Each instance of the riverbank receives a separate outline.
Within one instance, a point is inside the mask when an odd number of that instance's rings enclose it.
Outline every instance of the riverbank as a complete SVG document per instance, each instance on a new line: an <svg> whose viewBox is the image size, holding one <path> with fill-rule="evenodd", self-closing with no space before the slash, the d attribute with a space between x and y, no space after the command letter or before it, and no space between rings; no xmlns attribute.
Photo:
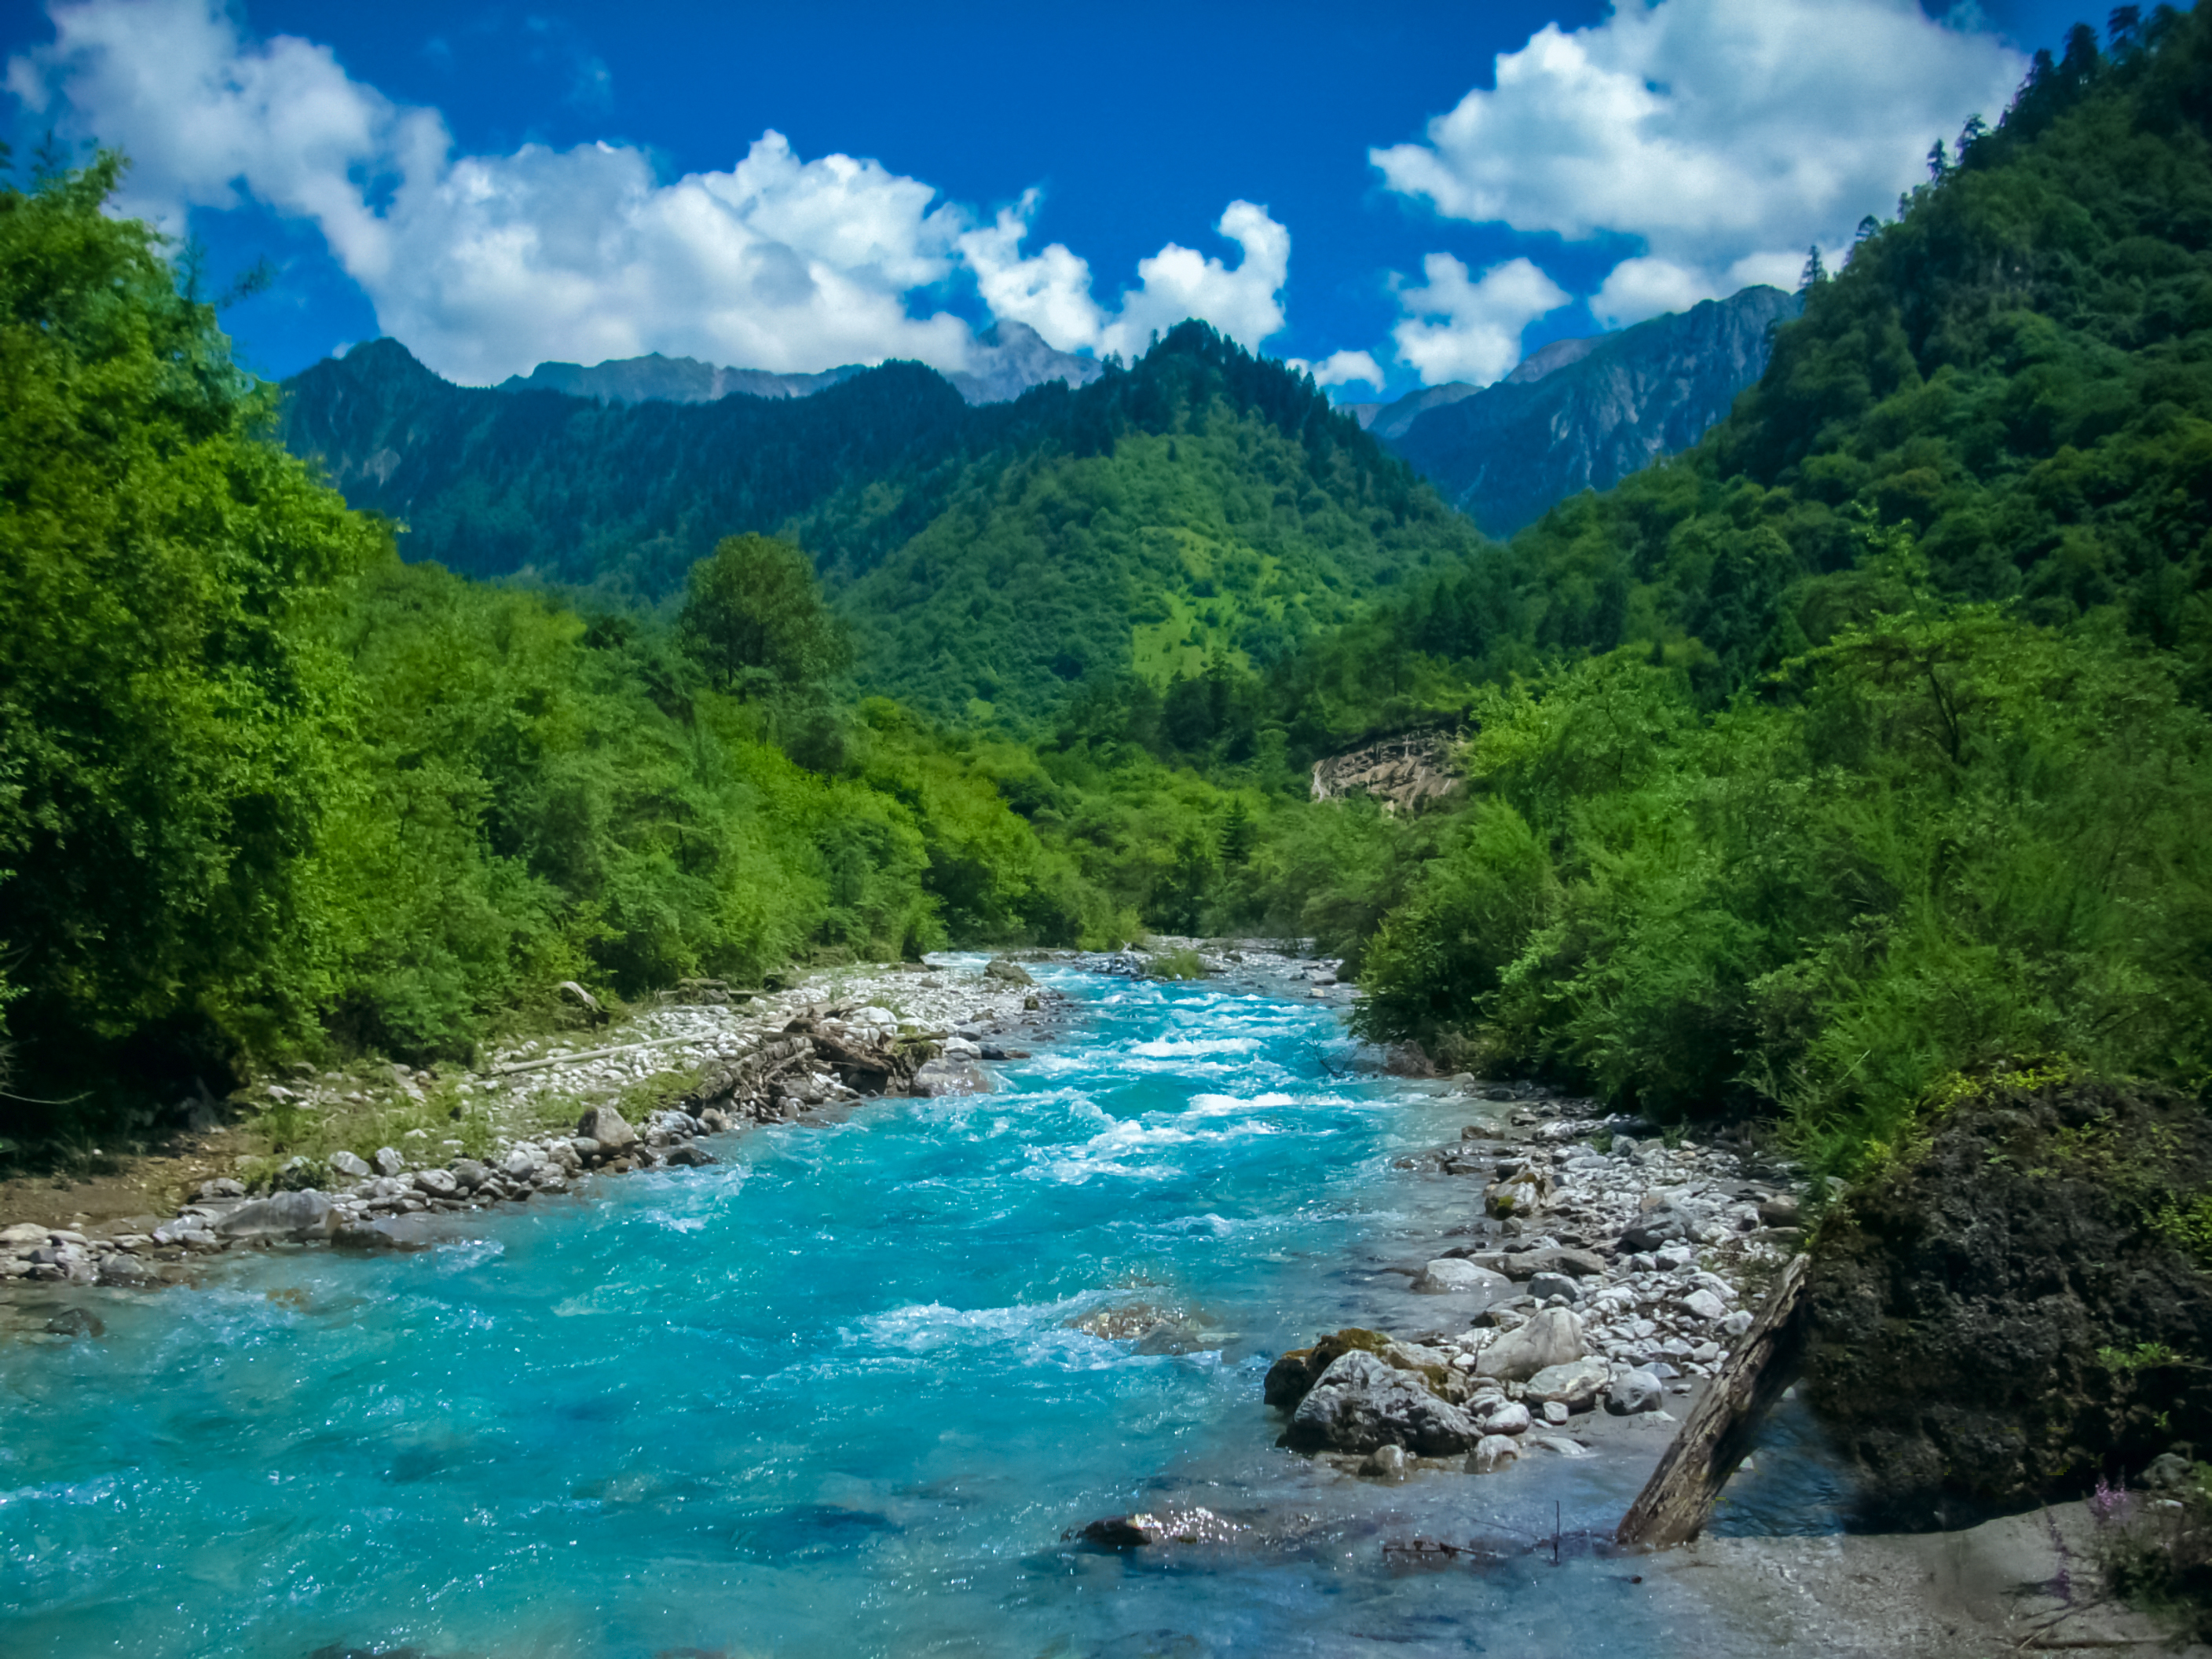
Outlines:
<svg viewBox="0 0 2212 1659"><path fill-rule="evenodd" d="M1116 976L1144 964L1100 958L1032 961L1043 1018L1028 1058L984 1060L994 1091L805 1107L709 1142L716 1165L642 1168L463 1215L426 1207L374 1224L439 1247L369 1257L283 1245L179 1262L196 1288L175 1297L42 1284L17 1293L58 1322L9 1344L8 1385L38 1430L12 1443L0 1497L21 1549L9 1561L24 1652L305 1653L324 1647L575 1656L736 1647L829 1653L939 1643L1091 1653L1420 1650L1477 1631L1493 1650L1539 1654L1806 1651L1774 1574L1841 1562L1818 1593L1847 1598L1867 1543L1941 1550L1942 1540L1763 1540L1626 1558L1602 1545L1698 1385L1695 1343L1656 1411L1531 1421L1517 1461L1476 1476L1462 1455L1363 1473L1364 1455L1286 1456L1261 1396L1267 1371L1306 1332L1361 1323L1491 1352L1535 1287L1532 1252L1587 1249L1655 1191L1706 1231L1729 1224L1747 1148L1645 1143L1594 1113L1503 1085L1384 1077L1336 1025L1326 964L1216 954L1225 975L1179 986ZM1570 1304L1601 1364L1662 1364L1676 1279L1652 1249L1607 1260L1607 1280ZM1168 1507L1218 1522L1188 1565L1055 1539L1094 1516ZM1488 1216L1503 1163L1549 1152L1543 1206ZM1765 1223L1696 1243L1753 1297L1745 1255ZM1499 1273L1504 1291L1419 1288L1438 1261ZM977 958L936 966L946 996L971 996ZM1597 1306L1606 1291L1650 1289L1651 1316ZM812 1003L749 1013L817 1020Z"/></svg>
<svg viewBox="0 0 2212 1659"><path fill-rule="evenodd" d="M0 1297L13 1285L64 1283L151 1290L191 1277L191 1259L246 1247L331 1243L370 1249L412 1243L407 1221L574 1192L635 1170L713 1162L699 1139L763 1118L801 1121L866 1098L840 1073L839 1059L899 1055L895 1086L896 1093L971 1091L992 1086L981 1066L1053 1039L1065 1001L1007 961L940 960L821 970L782 992L735 995L715 981L694 981L628 1018L494 1049L475 1068L368 1066L257 1080L228 1103L235 1121L211 1124L171 1153L130 1159L97 1180L18 1180L0 1187ZM270 1118L316 1149L278 1160L258 1152Z"/></svg>
<svg viewBox="0 0 2212 1659"><path fill-rule="evenodd" d="M1317 1346L1285 1355L1268 1379L1267 1401L1286 1414L1285 1444L1339 1460L1355 1473L1394 1474L1426 1464L1494 1474L1528 1454L1652 1463L1735 1341L1748 1328L1768 1284L1801 1244L1803 1198L1794 1167L1748 1145L1707 1145L1602 1111L1594 1101L1462 1077L1431 1085L1467 1114L1455 1139L1395 1161L1409 1180L1451 1189L1444 1203L1461 1218L1420 1253L1374 1266L1376 1328L1320 1333Z"/></svg>
<svg viewBox="0 0 2212 1659"><path fill-rule="evenodd" d="M168 1152L124 1159L102 1176L0 1182L0 1304L13 1286L61 1283L150 1291L191 1277L191 1259L240 1248L328 1244L370 1250L416 1243L410 1220L590 1190L596 1182L642 1169L711 1164L716 1156L697 1142L754 1121L800 1121L879 1096L978 1092L993 1087L988 1066L1029 1056L1029 1045L1054 1041L1067 1011L1064 996L1036 982L1013 956L950 953L927 961L823 969L778 992L734 991L719 981L689 981L619 1020L606 1020L582 988L571 987L577 1028L494 1048L471 1068L368 1062L319 1073L306 1066L247 1085L227 1102L228 1123L207 1103L207 1126ZM1125 977L1240 972L1317 1000L1349 1001L1331 963L1283 952L1269 941L1166 939L1109 954L1029 950L1018 955ZM264 1153L270 1130L313 1148L280 1159Z"/></svg>
<svg viewBox="0 0 2212 1659"><path fill-rule="evenodd" d="M2092 1504L2071 1502L1955 1532L1804 1537L1713 1537L1637 1561L1647 1583L1687 1622L1710 1632L1717 1647L1760 1649L1820 1659L1989 1659L2021 1653L2142 1650L2203 1659L2212 1648L2172 1639L2170 1621L2128 1607L2112 1597L2099 1564L2112 1546L2113 1522L2100 1520Z"/></svg>

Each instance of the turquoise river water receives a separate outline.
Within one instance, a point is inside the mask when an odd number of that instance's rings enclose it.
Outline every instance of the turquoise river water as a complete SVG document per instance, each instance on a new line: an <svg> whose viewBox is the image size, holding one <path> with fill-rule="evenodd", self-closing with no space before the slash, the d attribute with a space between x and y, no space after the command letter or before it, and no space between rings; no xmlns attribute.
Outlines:
<svg viewBox="0 0 2212 1659"><path fill-rule="evenodd" d="M1394 1157L1455 1136L1470 1107L1431 1088L1352 1072L1336 1013L1247 985L1161 986L1044 970L1078 1005L1066 1039L1000 1070L1002 1091L985 1097L871 1103L827 1125L771 1127L718 1141L719 1167L629 1176L572 1197L471 1218L433 1250L371 1259L301 1251L222 1258L199 1286L150 1297L96 1292L103 1335L0 1351L0 1652L32 1656L308 1656L324 1649L505 1659L793 1655L1662 1654L1714 1650L1681 1626L1684 1611L1583 1540L1612 1528L1642 1475L1622 1463L1540 1455L1494 1478L1429 1473L1399 1485L1353 1479L1278 1449L1260 1383L1273 1354L1345 1322L1434 1325L1440 1310L1376 1267L1429 1244L1465 1210L1469 1183L1393 1169ZM1249 1529L1227 1546L1115 1556L1062 1541L1090 1518L1166 1504L1203 1504ZM1204 1352L1149 1356L1069 1328L1084 1313L1139 1302L1187 1310L1216 1337ZM1486 1542L1484 1555L1413 1568L1385 1546L1418 1539Z"/></svg>

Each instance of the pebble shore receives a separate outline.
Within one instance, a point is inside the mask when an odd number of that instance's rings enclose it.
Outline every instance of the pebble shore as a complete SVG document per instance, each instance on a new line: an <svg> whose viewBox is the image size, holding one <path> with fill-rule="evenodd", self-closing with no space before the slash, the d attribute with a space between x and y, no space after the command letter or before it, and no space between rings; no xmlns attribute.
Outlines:
<svg viewBox="0 0 2212 1659"><path fill-rule="evenodd" d="M1289 1414L1284 1444L1329 1457L1351 1474L1400 1478L1426 1460L1462 1460L1469 1473L1495 1474L1532 1449L1583 1457L1615 1442L1613 1431L1674 1426L1668 1403L1694 1394L1748 1329L1767 1284L1801 1245L1799 1173L1787 1163L1751 1152L1668 1135L1638 1120L1607 1115L1595 1103L1462 1075L1444 1086L1467 1099L1473 1117L1457 1141L1397 1160L1400 1169L1466 1184L1465 1220L1424 1254L1387 1267L1436 1312L1393 1331L1346 1329L1279 1358L1266 1386L1268 1402ZM1638 1456L1656 1449L1650 1435L1635 1435Z"/></svg>
<svg viewBox="0 0 2212 1659"><path fill-rule="evenodd" d="M555 1109L580 1110L574 1131L500 1133L480 1158L420 1130L366 1157L343 1151L278 1170L274 1190L258 1197L229 1176L208 1180L173 1215L137 1217L104 1229L77 1230L25 1222L0 1226L0 1285L58 1283L152 1290L190 1278L191 1258L252 1247L401 1248L405 1241L389 1224L411 1216L451 1214L588 1190L593 1182L635 1170L715 1163L703 1139L754 1121L793 1121L865 1099L823 1055L901 1054L900 1092L927 1094L988 1089L980 1062L1018 1055L1021 1043L1048 1039L1061 1012L1061 999L998 960L988 971L945 963L825 970L787 990L738 1001L710 984L682 994L698 1000L656 1006L619 1025L521 1043L490 1054L455 1085L455 1095L498 1121L533 1122ZM327 1112L372 1104L356 1078L333 1073L262 1082L249 1091L261 1101ZM726 1085L717 1097L678 1091L633 1126L609 1103L657 1076L691 1074ZM386 1093L420 1103L437 1076L393 1066Z"/></svg>

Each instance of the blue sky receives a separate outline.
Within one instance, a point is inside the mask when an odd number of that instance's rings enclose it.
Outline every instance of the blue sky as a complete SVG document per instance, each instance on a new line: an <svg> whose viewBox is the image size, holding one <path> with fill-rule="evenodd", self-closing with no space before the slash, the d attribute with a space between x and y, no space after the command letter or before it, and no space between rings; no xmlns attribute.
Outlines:
<svg viewBox="0 0 2212 1659"><path fill-rule="evenodd" d="M484 381L550 357L589 361L652 349L791 370L908 355L955 368L994 317L1029 322L1065 349L1133 350L1181 314L1202 314L1260 350L1309 360L1342 397L1499 374L1543 340L1621 324L1758 279L1788 281L1810 240L1839 252L1861 214L1889 209L1931 138L2001 108L2028 47L2057 42L2075 9L2040 0L1991 0L1935 21L1905 0L1659 0L1657 4L1017 5L330 4L316 0L84 0L65 6L8 5L0 46L18 155L45 130L123 143L138 162L127 205L202 243L216 278L266 254L281 279L227 319L249 362L282 376L346 343L390 331L454 378Z"/></svg>

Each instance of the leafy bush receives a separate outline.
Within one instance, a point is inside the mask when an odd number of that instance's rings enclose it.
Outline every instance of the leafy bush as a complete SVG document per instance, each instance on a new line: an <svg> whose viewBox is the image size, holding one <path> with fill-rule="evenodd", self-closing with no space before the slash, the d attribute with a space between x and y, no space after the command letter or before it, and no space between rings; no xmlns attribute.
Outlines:
<svg viewBox="0 0 2212 1659"><path fill-rule="evenodd" d="M1489 700L1473 754L1480 798L1461 848L1427 863L1370 949L1375 995L1360 1016L1373 1036L1428 1035L1455 1016L1520 1063L1549 1068L1663 1118L1749 1106L1787 1111L1808 1142L1843 1164L1899 1133L1915 1104L1945 1077L2019 1054L2068 1053L2095 1068L2187 1079L2212 1065L2212 848L2191 826L2212 821L2212 721L2182 699L2176 665L2103 636L2068 637L1974 607L1887 617L1808 653L1753 700L1700 721L1683 677L1624 652Z"/></svg>

